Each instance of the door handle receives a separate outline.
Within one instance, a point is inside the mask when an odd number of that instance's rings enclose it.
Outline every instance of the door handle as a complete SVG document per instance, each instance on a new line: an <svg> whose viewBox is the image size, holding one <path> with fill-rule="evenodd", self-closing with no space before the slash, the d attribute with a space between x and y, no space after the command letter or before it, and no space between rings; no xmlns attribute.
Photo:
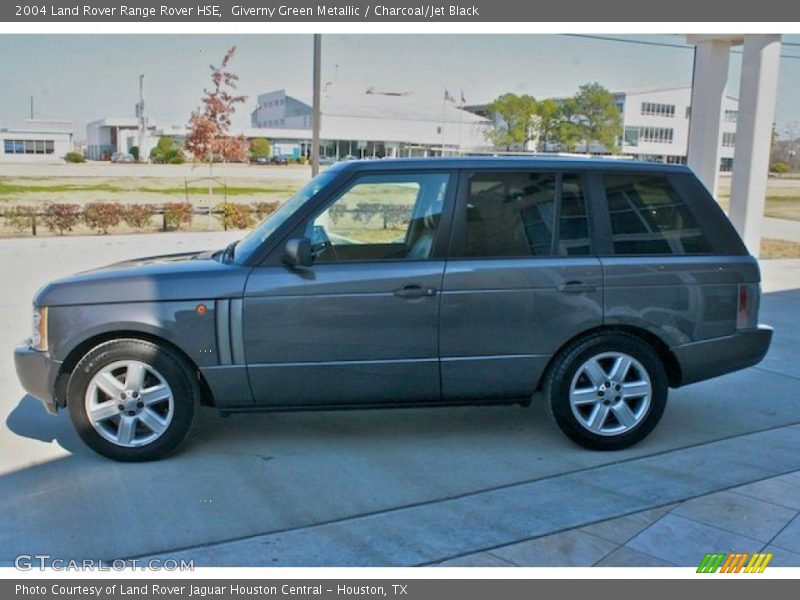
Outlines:
<svg viewBox="0 0 800 600"><path fill-rule="evenodd" d="M433 297L436 293L436 289L431 287L424 287L413 284L408 284L394 291L395 296L403 298L412 298Z"/></svg>
<svg viewBox="0 0 800 600"><path fill-rule="evenodd" d="M588 293L596 291L597 287L595 285L585 284L579 281L570 281L558 287L559 292L568 293Z"/></svg>

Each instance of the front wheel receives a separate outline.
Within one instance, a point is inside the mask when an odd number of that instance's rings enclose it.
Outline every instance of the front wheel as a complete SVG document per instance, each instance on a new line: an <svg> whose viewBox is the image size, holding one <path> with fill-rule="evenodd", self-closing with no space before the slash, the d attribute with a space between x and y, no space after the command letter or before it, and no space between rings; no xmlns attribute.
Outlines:
<svg viewBox="0 0 800 600"><path fill-rule="evenodd" d="M564 350L557 358L544 383L544 394L549 412L559 427L570 439L587 448L602 450L616 450L630 447L645 438L659 422L666 404L668 389L666 373L660 358L653 348L637 337L622 333L601 333L579 340Z"/></svg>
<svg viewBox="0 0 800 600"><path fill-rule="evenodd" d="M120 339L103 343L94 348L78 363L69 381L67 399L70 416L78 434L87 445L100 454L119 461L143 461L161 458L175 449L186 437L191 429L199 399L199 394L190 369L182 358L170 349L148 341L133 339Z"/></svg>

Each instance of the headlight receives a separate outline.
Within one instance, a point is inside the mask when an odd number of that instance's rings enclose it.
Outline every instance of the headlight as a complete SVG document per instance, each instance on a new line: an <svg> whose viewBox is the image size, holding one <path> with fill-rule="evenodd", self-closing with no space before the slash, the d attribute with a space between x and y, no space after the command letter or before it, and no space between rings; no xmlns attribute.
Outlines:
<svg viewBox="0 0 800 600"><path fill-rule="evenodd" d="M48 313L47 307L34 307L33 312L31 343L32 348L39 351L48 351L47 321Z"/></svg>

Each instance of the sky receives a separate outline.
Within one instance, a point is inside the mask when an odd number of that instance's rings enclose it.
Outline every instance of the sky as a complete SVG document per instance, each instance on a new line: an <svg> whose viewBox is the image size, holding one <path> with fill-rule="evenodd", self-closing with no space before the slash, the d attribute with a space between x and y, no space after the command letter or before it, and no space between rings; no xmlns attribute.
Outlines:
<svg viewBox="0 0 800 600"><path fill-rule="evenodd" d="M145 74L147 111L151 121L163 126L186 124L191 111L199 106L203 90L210 83L208 64L216 64L231 45L239 48L230 66L240 77L239 92L249 98L234 117L234 126L247 127L258 94L282 88L307 100L311 95L311 35L50 35L0 35L0 127L18 127L30 112L30 96L34 97L36 118L74 120L77 140L85 139L85 123L101 118L134 116L139 74ZM411 92L439 99L445 87L457 99L462 91L468 104L488 102L506 91L540 97L572 95L582 83L597 82L614 91L687 85L691 84L693 55L691 49L656 46L651 43L685 45L684 35L600 36L616 40L560 35L479 35L433 34L429 35L324 35L322 45L322 81ZM784 54L799 58L781 58L776 126L781 138L788 130L800 135L800 35L784 36ZM732 52L728 93L737 95L742 56Z"/></svg>

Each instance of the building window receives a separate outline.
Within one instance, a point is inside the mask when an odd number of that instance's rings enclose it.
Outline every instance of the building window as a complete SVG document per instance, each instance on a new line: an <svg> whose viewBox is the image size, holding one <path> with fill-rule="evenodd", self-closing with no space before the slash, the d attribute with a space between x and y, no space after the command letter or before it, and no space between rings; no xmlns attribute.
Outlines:
<svg viewBox="0 0 800 600"><path fill-rule="evenodd" d="M13 139L4 139L4 154L54 154L54 140L35 140Z"/></svg>
<svg viewBox="0 0 800 600"><path fill-rule="evenodd" d="M668 104L647 102L643 102L641 106L641 115L662 116L671 118L675 116L675 104Z"/></svg>
<svg viewBox="0 0 800 600"><path fill-rule="evenodd" d="M639 128L637 127L626 126L624 129L624 144L630 146L638 146L639 138Z"/></svg>
<svg viewBox="0 0 800 600"><path fill-rule="evenodd" d="M722 147L734 147L735 143L735 132L723 132L722 143Z"/></svg>
<svg viewBox="0 0 800 600"><path fill-rule="evenodd" d="M673 128L649 127L638 127L638 133L639 141L643 142L671 144L673 142L674 132Z"/></svg>
<svg viewBox="0 0 800 600"><path fill-rule="evenodd" d="M724 110L724 121L731 123L736 123L738 116L738 110Z"/></svg>

